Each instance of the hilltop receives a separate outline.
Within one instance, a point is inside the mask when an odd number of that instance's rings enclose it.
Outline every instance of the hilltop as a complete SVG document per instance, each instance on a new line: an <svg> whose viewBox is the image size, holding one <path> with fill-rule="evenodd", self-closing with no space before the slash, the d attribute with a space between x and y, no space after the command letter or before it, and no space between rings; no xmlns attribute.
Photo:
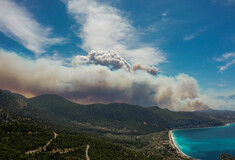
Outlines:
<svg viewBox="0 0 235 160"><path fill-rule="evenodd" d="M175 112L160 108L156 106L150 107L143 107L134 105L118 103L106 104L99 104L83 105L72 102L58 95L42 95L27 99L21 95L1 90L0 93L0 106L13 112L31 118L39 120L51 125L56 125L94 132L124 134L140 134L153 133L157 131L165 131L170 129L203 127L223 125L224 123L217 119L211 118L191 112Z"/></svg>

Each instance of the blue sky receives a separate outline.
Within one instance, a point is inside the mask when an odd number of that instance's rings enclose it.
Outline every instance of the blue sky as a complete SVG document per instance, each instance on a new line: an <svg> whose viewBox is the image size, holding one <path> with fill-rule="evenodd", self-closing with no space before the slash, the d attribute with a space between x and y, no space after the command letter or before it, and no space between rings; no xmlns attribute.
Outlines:
<svg viewBox="0 0 235 160"><path fill-rule="evenodd" d="M164 0L115 0L111 1L107 0L40 0L0 0L0 4L4 5L5 10L0 11L0 48L6 51L11 51L25 58L29 58L35 60L42 58L48 58L64 60L63 65L70 65L66 62L78 55L86 56L90 50L103 51L110 50L116 52L127 61L131 65L138 63L140 64L157 67L159 71L158 75L162 76L175 77L182 73L194 78L199 85L198 89L201 94L215 98L219 96L228 97L235 94L235 18L235 0L180 0L176 1ZM229 104L227 108L232 109L234 102L228 102ZM226 104L217 107L226 108Z"/></svg>

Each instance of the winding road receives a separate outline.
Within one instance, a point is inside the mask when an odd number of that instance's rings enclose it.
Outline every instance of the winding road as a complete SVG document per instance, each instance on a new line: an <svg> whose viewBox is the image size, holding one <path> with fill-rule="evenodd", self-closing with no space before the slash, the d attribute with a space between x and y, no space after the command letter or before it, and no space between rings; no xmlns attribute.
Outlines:
<svg viewBox="0 0 235 160"><path fill-rule="evenodd" d="M43 151L46 151L47 146L49 146L51 142L55 139L57 139L55 138L59 135L57 133L53 132L54 133L54 137L48 141L46 145L42 147L40 147L34 150L31 150L24 153L27 154L32 154ZM86 160L90 160L90 158L88 154L88 151L90 147L89 143L86 147L85 156L86 154ZM56 153L58 151L52 151ZM71 149L69 150L68 148L68 151L73 150Z"/></svg>
<svg viewBox="0 0 235 160"><path fill-rule="evenodd" d="M86 160L90 160L88 153L89 147L91 146L87 145L86 148L86 153L85 151L86 156Z"/></svg>
<svg viewBox="0 0 235 160"><path fill-rule="evenodd" d="M24 153L27 154L33 154L37 152L41 152L43 149L45 151L47 146L50 145L51 142L55 139L56 139L56 138L58 134L54 132L52 133L54 133L54 137L48 141L46 145L42 147L37 148L39 149L31 150Z"/></svg>

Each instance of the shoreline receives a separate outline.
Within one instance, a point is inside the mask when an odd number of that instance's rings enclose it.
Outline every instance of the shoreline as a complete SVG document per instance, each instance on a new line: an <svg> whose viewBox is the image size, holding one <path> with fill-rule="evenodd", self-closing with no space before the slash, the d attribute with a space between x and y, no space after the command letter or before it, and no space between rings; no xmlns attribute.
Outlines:
<svg viewBox="0 0 235 160"><path fill-rule="evenodd" d="M201 129L212 128L223 127L228 126L232 124L235 124L235 122L231 122L233 123L225 123L224 125L218 126L212 126L208 127L210 126L206 127L194 128L184 128L176 129L172 129L172 131L181 130L188 130Z"/></svg>
<svg viewBox="0 0 235 160"><path fill-rule="evenodd" d="M232 124L235 124L235 123L227 123L222 126L207 127L197 128L180 129L177 129L169 130L168 134L169 140L170 145L175 149L176 149L177 153L181 156L185 158L190 158L195 160L194 158L187 155L183 152L182 152L176 143L173 135L173 131L178 130L190 130L199 129L212 128L221 127L228 126Z"/></svg>
<svg viewBox="0 0 235 160"><path fill-rule="evenodd" d="M174 130L170 130L168 135L169 137L169 142L171 146L175 149L176 149L177 153L181 156L185 158L192 158L193 160L193 158L187 155L181 151L175 142L174 137L172 131Z"/></svg>

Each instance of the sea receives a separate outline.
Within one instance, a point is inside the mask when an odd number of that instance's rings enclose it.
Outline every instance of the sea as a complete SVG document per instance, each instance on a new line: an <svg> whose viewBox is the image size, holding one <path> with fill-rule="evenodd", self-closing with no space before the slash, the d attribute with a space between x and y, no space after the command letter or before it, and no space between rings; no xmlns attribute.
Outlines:
<svg viewBox="0 0 235 160"><path fill-rule="evenodd" d="M176 130L173 131L173 136L176 144L181 151L185 154L193 158L203 160L220 160L219 156L224 153L228 154L232 156L235 156L235 123L232 123L225 126L209 128L192 129Z"/></svg>

